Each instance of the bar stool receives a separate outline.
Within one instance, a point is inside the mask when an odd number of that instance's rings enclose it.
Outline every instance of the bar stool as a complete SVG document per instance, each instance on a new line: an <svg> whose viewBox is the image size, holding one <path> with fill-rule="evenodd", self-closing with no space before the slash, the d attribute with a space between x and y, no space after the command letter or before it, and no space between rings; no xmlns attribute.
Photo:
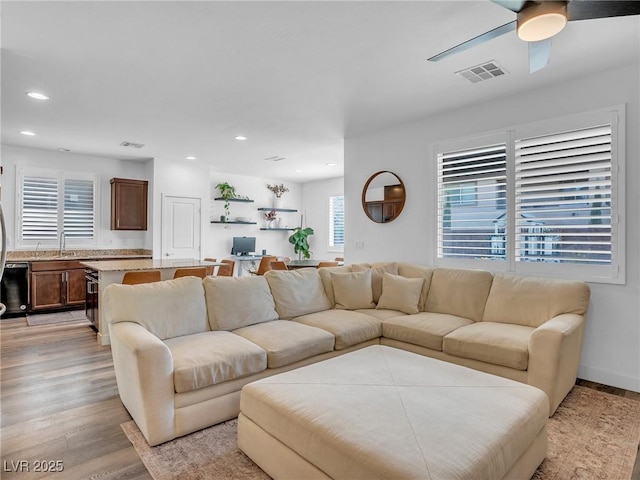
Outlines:
<svg viewBox="0 0 640 480"><path fill-rule="evenodd" d="M161 281L161 274L160 270L145 270L143 271L131 271L125 272L122 281L123 284L134 285L136 284L149 283Z"/></svg>
<svg viewBox="0 0 640 480"><path fill-rule="evenodd" d="M215 266L208 266L204 268L208 269L207 270L207 275L213 275L214 273ZM207 257L209 258L204 258L204 261L213 262L215 263L217 260L214 258L213 258Z"/></svg>
<svg viewBox="0 0 640 480"><path fill-rule="evenodd" d="M270 270L288 270L288 268L285 262L276 260L277 261L272 261L270 264Z"/></svg>
<svg viewBox="0 0 640 480"><path fill-rule="evenodd" d="M207 275L207 267L192 267L188 268L176 268L174 275L174 279L182 277L191 276L198 277L204 279Z"/></svg>
<svg viewBox="0 0 640 480"><path fill-rule="evenodd" d="M270 270L270 265L272 262L277 260L277 256L263 256L261 259L258 269L254 271L250 271L251 274L256 275L263 275L266 271Z"/></svg>
<svg viewBox="0 0 640 480"><path fill-rule="evenodd" d="M339 266L339 262L335 261L322 261L318 263L317 268L330 267L335 267Z"/></svg>

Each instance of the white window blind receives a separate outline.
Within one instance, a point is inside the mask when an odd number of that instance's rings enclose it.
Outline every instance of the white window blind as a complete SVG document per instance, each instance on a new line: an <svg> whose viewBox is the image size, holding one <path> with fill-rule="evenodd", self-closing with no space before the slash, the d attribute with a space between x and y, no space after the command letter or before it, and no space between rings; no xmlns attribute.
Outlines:
<svg viewBox="0 0 640 480"><path fill-rule="evenodd" d="M67 238L80 238L89 239L94 237L95 221L94 194L94 185L93 181L76 179L65 179L64 188L64 233Z"/></svg>
<svg viewBox="0 0 640 480"><path fill-rule="evenodd" d="M19 230L17 240L19 246L59 246L60 236L64 232L66 245L92 245L96 241L97 207L96 203L98 179L97 174L74 172L70 173L40 168L19 167L18 174L19 201L17 207L17 226Z"/></svg>
<svg viewBox="0 0 640 480"><path fill-rule="evenodd" d="M516 261L611 265L612 260L611 241L612 160L611 125L594 127L515 141L515 168L516 222L515 241Z"/></svg>
<svg viewBox="0 0 640 480"><path fill-rule="evenodd" d="M22 179L21 231L21 238L24 240L55 240L58 236L58 182L57 178L49 178L42 176L24 176Z"/></svg>
<svg viewBox="0 0 640 480"><path fill-rule="evenodd" d="M438 180L437 199L438 205L437 220L438 226L438 258L464 258L505 260L506 167L506 144L500 143L440 153L437 156Z"/></svg>
<svg viewBox="0 0 640 480"><path fill-rule="evenodd" d="M343 248L344 246L344 196L331 196L329 199L329 246Z"/></svg>

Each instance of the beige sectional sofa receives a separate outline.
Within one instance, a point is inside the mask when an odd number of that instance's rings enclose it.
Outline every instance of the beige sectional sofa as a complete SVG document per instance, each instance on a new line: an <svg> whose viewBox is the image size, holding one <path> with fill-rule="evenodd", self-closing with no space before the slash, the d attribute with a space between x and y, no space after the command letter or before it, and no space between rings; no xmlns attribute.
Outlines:
<svg viewBox="0 0 640 480"><path fill-rule="evenodd" d="M104 312L110 325L111 345L120 397L149 443L155 445L237 416L241 388L249 382L374 344L383 344L477 369L538 387L548 395L551 416L575 382L583 339L584 323L590 295L588 286L582 282L523 277L476 270L434 268L402 263L383 263L291 271L273 271L259 277L189 277L142 285L109 285L104 294Z"/></svg>

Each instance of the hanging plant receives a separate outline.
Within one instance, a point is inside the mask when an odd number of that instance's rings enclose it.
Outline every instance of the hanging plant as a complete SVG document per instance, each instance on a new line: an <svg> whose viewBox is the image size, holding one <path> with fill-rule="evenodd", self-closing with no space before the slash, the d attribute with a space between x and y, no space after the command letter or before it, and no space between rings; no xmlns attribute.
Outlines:
<svg viewBox="0 0 640 480"><path fill-rule="evenodd" d="M229 222L230 210L230 204L229 200L236 197L235 187L226 182L222 183L218 183L215 187L219 190L221 199L224 199L224 210L225 214L224 216L225 222Z"/></svg>

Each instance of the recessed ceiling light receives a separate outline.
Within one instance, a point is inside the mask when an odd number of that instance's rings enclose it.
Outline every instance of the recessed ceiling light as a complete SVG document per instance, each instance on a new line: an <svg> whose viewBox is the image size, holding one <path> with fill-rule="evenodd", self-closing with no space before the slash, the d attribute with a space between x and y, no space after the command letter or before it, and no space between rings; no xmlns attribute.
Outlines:
<svg viewBox="0 0 640 480"><path fill-rule="evenodd" d="M301 169L296 169L295 172L297 173L301 173L304 171Z"/></svg>
<svg viewBox="0 0 640 480"><path fill-rule="evenodd" d="M188 156L187 155L186 160L196 160L196 157L194 156Z"/></svg>
<svg viewBox="0 0 640 480"><path fill-rule="evenodd" d="M238 135L234 137L237 140L242 140L240 141L247 140L247 137L242 135Z"/></svg>
<svg viewBox="0 0 640 480"><path fill-rule="evenodd" d="M26 94L31 98L39 100L47 100L50 98L46 95L38 92L27 92Z"/></svg>
<svg viewBox="0 0 640 480"><path fill-rule="evenodd" d="M36 134L34 132L28 131L21 131L20 133L27 136L35 136Z"/></svg>
<svg viewBox="0 0 640 480"><path fill-rule="evenodd" d="M70 150L65 148L58 148L57 150L60 152L70 152Z"/></svg>
<svg viewBox="0 0 640 480"><path fill-rule="evenodd" d="M326 166L333 167L337 165L338 164L331 162L325 164L328 165Z"/></svg>

